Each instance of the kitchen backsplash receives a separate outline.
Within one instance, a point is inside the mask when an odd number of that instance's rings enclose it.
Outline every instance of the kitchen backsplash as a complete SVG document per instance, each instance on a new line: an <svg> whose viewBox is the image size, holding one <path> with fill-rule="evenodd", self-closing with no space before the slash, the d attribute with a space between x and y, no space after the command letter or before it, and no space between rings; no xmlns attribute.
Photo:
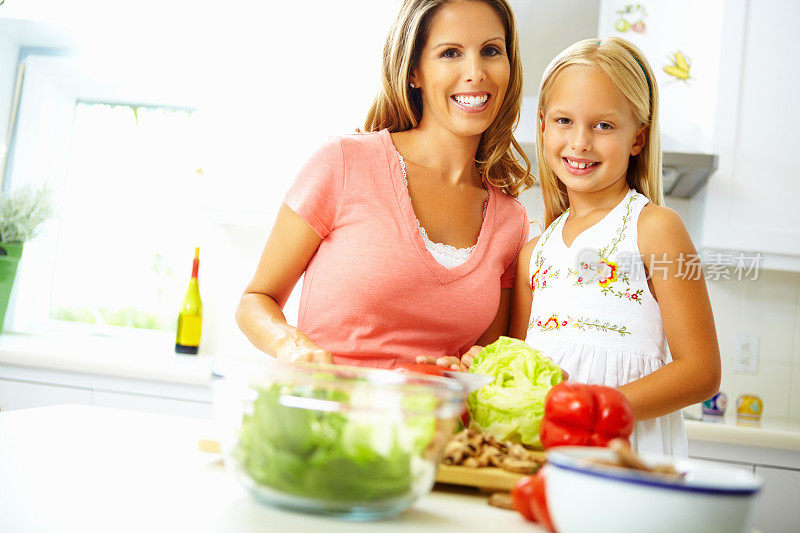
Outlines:
<svg viewBox="0 0 800 533"><path fill-rule="evenodd" d="M722 379L720 389L728 395L728 409L735 409L735 400L741 394L752 393L762 397L765 418L789 419L800 422L800 273L760 270L756 280L719 279L707 282L716 325L722 360ZM758 335L758 365L756 374L734 372L734 358L737 352L737 335Z"/></svg>

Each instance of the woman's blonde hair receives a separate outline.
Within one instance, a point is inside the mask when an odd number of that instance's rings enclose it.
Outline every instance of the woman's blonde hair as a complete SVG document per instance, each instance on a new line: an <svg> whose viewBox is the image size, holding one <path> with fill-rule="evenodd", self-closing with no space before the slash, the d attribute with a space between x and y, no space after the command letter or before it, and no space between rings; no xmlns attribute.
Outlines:
<svg viewBox="0 0 800 533"><path fill-rule="evenodd" d="M631 104L638 129L645 126L646 144L638 155L630 157L626 178L629 186L644 195L655 205L663 205L661 149L658 115L658 91L653 72L641 50L629 41L616 37L610 37L602 40L594 39L582 40L570 46L556 57L545 70L540 87L538 104L536 140L537 165L545 209L545 228L549 225L570 206L566 188L547 163L544 152L542 120L546 113L547 99L556 77L566 68L572 65L592 65L600 68Z"/></svg>
<svg viewBox="0 0 800 533"><path fill-rule="evenodd" d="M431 22L437 10L454 0L405 0L388 34L383 51L382 86L369 111L363 129L369 132L387 129L391 132L399 132L417 127L422 117L422 99L419 89L411 89L408 83L428 38ZM506 49L510 67L510 76L504 100L496 118L482 135L475 158L476 168L490 183L514 197L534 184L529 160L512 135L520 116L523 79L515 15L506 0L471 0L482 2L492 7L502 21L505 31ZM521 155L525 167L521 165L511 146Z"/></svg>

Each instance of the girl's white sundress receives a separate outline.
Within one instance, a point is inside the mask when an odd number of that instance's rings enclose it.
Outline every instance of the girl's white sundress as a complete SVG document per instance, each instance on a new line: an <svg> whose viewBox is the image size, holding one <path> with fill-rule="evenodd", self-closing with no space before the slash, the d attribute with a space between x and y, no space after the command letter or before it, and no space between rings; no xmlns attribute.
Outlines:
<svg viewBox="0 0 800 533"><path fill-rule="evenodd" d="M617 387L650 374L671 361L658 304L650 292L638 246L637 222L642 209L648 202L647 197L630 189L624 199L596 224L578 235L570 247L566 247L562 232L569 210L556 219L542 234L533 251L529 269L533 294L531 312L526 341L567 371L573 381ZM682 413L678 411L659 418L636 422L630 443L638 451L687 457L687 444Z"/></svg>

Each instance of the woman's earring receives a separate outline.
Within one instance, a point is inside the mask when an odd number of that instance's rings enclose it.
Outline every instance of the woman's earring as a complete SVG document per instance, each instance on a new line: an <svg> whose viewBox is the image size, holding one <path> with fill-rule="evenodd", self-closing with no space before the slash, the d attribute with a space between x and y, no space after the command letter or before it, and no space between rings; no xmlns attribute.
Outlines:
<svg viewBox="0 0 800 533"><path fill-rule="evenodd" d="M414 83L412 82L413 83L409 83L409 87L411 88L415 88L416 87Z"/></svg>

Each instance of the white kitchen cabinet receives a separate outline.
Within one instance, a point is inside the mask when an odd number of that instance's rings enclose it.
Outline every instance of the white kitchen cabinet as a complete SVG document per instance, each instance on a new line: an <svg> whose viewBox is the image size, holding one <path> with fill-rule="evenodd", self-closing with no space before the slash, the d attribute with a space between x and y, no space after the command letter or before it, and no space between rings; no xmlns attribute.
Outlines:
<svg viewBox="0 0 800 533"><path fill-rule="evenodd" d="M198 418L212 418L212 404L178 399L157 397L97 390L92 393L92 405L163 414L186 416Z"/></svg>
<svg viewBox="0 0 800 533"><path fill-rule="evenodd" d="M4 411L8 410L23 409L69 403L87 405L92 405L92 393L91 389L65 386L61 386L0 378L0 410Z"/></svg>
<svg viewBox="0 0 800 533"><path fill-rule="evenodd" d="M660 89L662 149L676 151L718 154L718 167L704 188L688 202L671 203L682 215L697 248L703 252L704 261L714 263L736 261L739 252L762 253L759 268L800 271L800 209L796 208L800 192L797 125L800 121L800 100L796 97L800 79L800 36L795 25L800 16L800 3L795 0L710 0L698 3L691 0L656 0L646 3L646 9L629 16L619 14L634 5L624 0L602 0L597 31L602 38L614 35L630 40L642 49L651 64ZM666 75L664 70L679 50L690 62L690 77L683 81ZM646 31L637 33L624 24L617 28L616 22L624 18L644 20Z"/></svg>
<svg viewBox="0 0 800 533"><path fill-rule="evenodd" d="M0 410L7 410L56 405L68 403L99 406L210 419L212 415L211 392L210 385L176 383L60 371L27 367L0 365Z"/></svg>
<svg viewBox="0 0 800 533"><path fill-rule="evenodd" d="M766 533L796 531L800 528L800 508L797 489L800 484L800 471L774 468L762 466L756 466L755 471L757 475L763 478L765 483L754 523L760 530Z"/></svg>
<svg viewBox="0 0 800 533"><path fill-rule="evenodd" d="M701 244L704 248L757 251L765 254L763 267L797 269L800 264L800 211L797 207L797 199L800 195L797 125L800 121L800 103L797 98L797 88L800 84L800 64L796 59L800 51L796 22L800 16L800 3L790 0L733 0L725 3L722 40L725 45L720 64L715 132L715 151L720 155L720 165L701 197L703 208Z"/></svg>
<svg viewBox="0 0 800 533"><path fill-rule="evenodd" d="M800 485L800 452L793 450L719 442L689 439L689 453L691 459L721 464L754 473L764 479L764 487L761 492L754 523L756 530L764 533L797 531L800 523L800 508L797 504L796 487Z"/></svg>

